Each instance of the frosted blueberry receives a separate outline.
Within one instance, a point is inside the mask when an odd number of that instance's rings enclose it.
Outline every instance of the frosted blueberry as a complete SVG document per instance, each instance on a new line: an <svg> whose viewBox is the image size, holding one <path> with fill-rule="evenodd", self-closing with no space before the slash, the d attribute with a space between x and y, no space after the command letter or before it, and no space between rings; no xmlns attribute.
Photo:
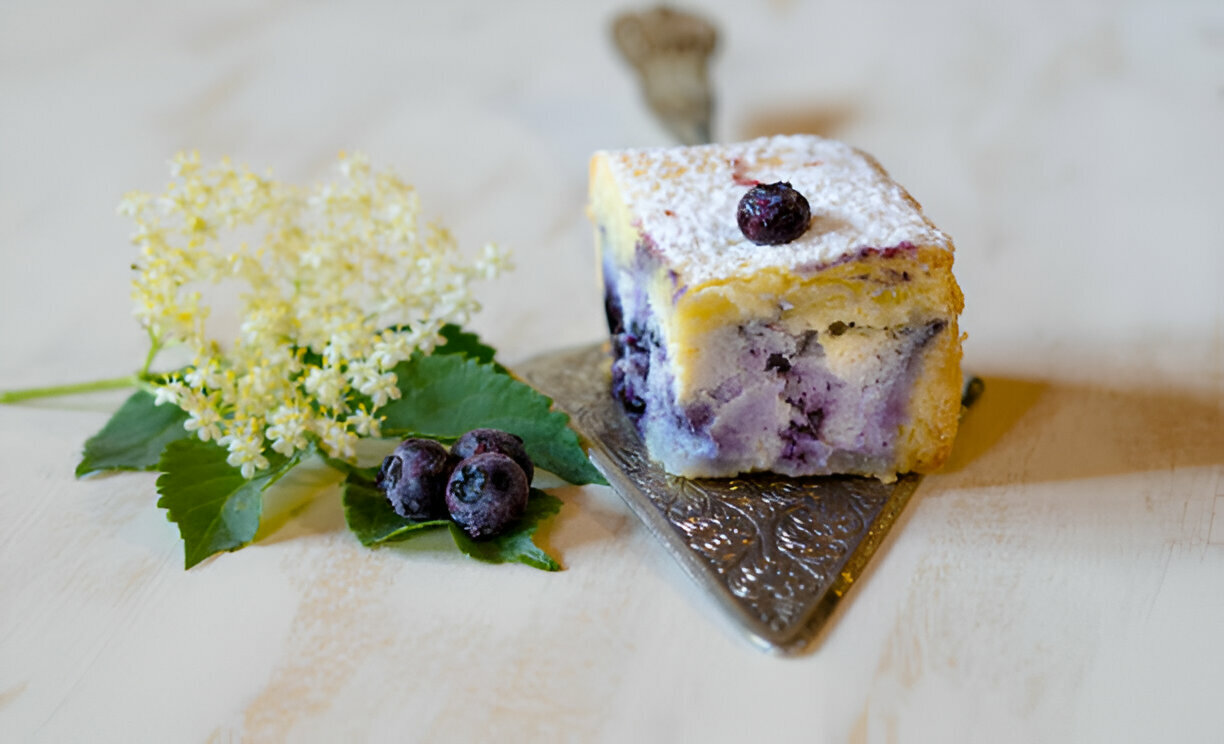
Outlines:
<svg viewBox="0 0 1224 744"><path fill-rule="evenodd" d="M529 485L534 476L534 466L524 447L523 441L519 436L497 429L481 428L469 431L461 436L451 447L451 454L461 460L479 454L490 452L496 452L510 457L523 470Z"/></svg>
<svg viewBox="0 0 1224 744"><path fill-rule="evenodd" d="M737 221L743 235L756 245L775 245L791 242L803 234L808 228L811 218L810 205L804 196L784 181L770 184L758 184L747 191L738 204Z"/></svg>
<svg viewBox="0 0 1224 744"><path fill-rule="evenodd" d="M386 496L397 514L408 519L421 520L445 518L447 512L444 493L446 485L456 461L441 444L433 440L413 438L404 441L384 460L374 483Z"/></svg>
<svg viewBox="0 0 1224 744"><path fill-rule="evenodd" d="M462 460L452 474L447 485L445 499L452 520L473 538L484 538L496 535L524 513L528 499L529 487L527 479L521 468L508 456L493 452L485 452Z"/></svg>

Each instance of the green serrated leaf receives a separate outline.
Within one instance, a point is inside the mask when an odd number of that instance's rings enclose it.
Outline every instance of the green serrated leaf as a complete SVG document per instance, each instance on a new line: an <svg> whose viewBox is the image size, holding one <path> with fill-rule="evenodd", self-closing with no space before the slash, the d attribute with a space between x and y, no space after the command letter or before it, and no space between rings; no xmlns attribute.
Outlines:
<svg viewBox="0 0 1224 744"><path fill-rule="evenodd" d="M495 349L483 343L477 334L466 331L454 324L447 324L441 329L440 334L446 341L434 349L434 354L459 354L475 360L483 364L492 364L498 372L505 373L509 371L495 361Z"/></svg>
<svg viewBox="0 0 1224 744"><path fill-rule="evenodd" d="M545 571L557 571L562 568L553 558L535 544L532 537L541 521L559 511L562 502L558 498L537 489L532 489L526 510L523 516L500 534L490 538L476 540L467 535L460 527L451 522L450 531L456 544L462 552L479 560L492 563L519 562Z"/></svg>
<svg viewBox="0 0 1224 744"><path fill-rule="evenodd" d="M98 433L86 441L82 458L75 471L76 477L107 470L154 470L163 451L170 442L188 437L189 433L182 426L189 416L175 405L154 405L154 395L142 390L131 395Z"/></svg>
<svg viewBox="0 0 1224 744"><path fill-rule="evenodd" d="M396 513L387 499L373 484L373 469L360 469L349 467L343 489L343 500L346 522L349 528L363 545L369 546L405 540L433 529L450 523L446 520L416 521L405 519Z"/></svg>
<svg viewBox="0 0 1224 744"><path fill-rule="evenodd" d="M157 465L162 472L156 484L160 497L156 505L168 511L167 518L178 525L185 549L185 568L190 568L215 553L235 550L248 544L257 532L262 511L262 493L298 463L298 457L287 458L275 453L269 453L270 467L249 480L226 462L227 450L218 444L191 438L170 442Z"/></svg>
<svg viewBox="0 0 1224 744"><path fill-rule="evenodd" d="M584 452L564 413L551 409L552 401L526 384L485 364L457 355L436 355L416 357L397 366L395 370L402 397L382 408L384 436L423 436L451 441L468 430L485 427L501 429L520 436L530 457L537 466L575 484L606 483Z"/></svg>

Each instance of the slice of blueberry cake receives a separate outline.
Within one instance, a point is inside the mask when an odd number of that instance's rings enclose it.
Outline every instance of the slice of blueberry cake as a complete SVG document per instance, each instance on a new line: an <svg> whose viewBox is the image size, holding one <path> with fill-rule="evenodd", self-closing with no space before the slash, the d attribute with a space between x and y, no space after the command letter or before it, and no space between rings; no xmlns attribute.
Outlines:
<svg viewBox="0 0 1224 744"><path fill-rule="evenodd" d="M961 387L961 339L956 322L964 301L952 273L953 242L925 218L919 205L869 156L842 143L813 136L779 136L735 144L598 152L591 162L590 211L596 229L613 350L612 391L640 430L650 455L673 475L723 477L756 470L794 475L849 473L893 480L898 473L931 471L947 458L957 428Z"/></svg>

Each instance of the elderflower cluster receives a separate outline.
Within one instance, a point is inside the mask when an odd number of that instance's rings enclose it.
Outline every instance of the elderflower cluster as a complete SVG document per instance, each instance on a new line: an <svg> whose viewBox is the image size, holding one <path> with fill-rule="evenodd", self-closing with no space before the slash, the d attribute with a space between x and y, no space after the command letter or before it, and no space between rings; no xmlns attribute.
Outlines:
<svg viewBox="0 0 1224 744"><path fill-rule="evenodd" d="M137 223L133 241L140 250L132 292L135 314L152 338L154 352L169 344L184 344L195 353L191 365L154 382L157 403L174 403L190 416L184 426L205 441L214 440L229 449L228 462L249 478L269 465L268 450L289 457L316 442L331 457L353 460L358 436L379 436L379 408L400 396L393 368L416 352L430 353L444 324L464 324L479 308L468 286L476 279L491 279L510 267L506 253L489 244L475 260L463 260L450 233L435 224L421 227L417 192L393 174L373 170L363 155L341 156L337 180L308 189L281 183L224 160L212 168L202 167L197 153L177 155L172 162L174 177L163 194L132 193L125 196L119 210ZM242 323L236 338L224 344L207 332L210 305L204 293L238 289Z"/></svg>

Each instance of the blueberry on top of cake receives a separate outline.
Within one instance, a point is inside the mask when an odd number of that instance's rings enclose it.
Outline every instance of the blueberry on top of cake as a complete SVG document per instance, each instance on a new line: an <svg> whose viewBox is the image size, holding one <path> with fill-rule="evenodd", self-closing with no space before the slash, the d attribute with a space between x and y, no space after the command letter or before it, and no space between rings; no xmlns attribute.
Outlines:
<svg viewBox="0 0 1224 744"><path fill-rule="evenodd" d="M737 208L737 220L741 233L752 242L761 245L775 245L791 242L807 232L811 222L810 205L804 196L788 183L778 182L770 184L758 184L751 187L741 198Z"/></svg>
<svg viewBox="0 0 1224 744"><path fill-rule="evenodd" d="M599 152L592 158L590 215L595 222L613 350L612 391L636 422L652 458L673 474L695 477L768 470L793 475L854 473L892 480L897 473L933 470L947 458L956 429L960 394L960 336L956 321L964 303L952 273L953 242L924 217L920 207L871 157L844 144L812 135L763 138L736 144ZM754 187L779 185L782 223L780 239L751 234L761 227L740 225L740 204ZM806 227L795 214L796 194L809 206Z"/></svg>

